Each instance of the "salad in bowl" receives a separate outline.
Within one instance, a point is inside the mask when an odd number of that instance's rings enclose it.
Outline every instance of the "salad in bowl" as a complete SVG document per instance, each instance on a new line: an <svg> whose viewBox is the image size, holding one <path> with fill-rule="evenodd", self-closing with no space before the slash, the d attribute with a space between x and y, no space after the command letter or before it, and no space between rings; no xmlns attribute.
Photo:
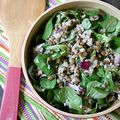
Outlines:
<svg viewBox="0 0 120 120"><path fill-rule="evenodd" d="M114 17L98 8L94 9L89 9L71 8L73 9L62 10L53 14L44 24L42 28L40 28L39 33L35 37L34 44L30 53L31 57L28 72L31 82L34 88L41 97L48 103L52 106L66 112L76 114L88 114L100 112L110 107L116 100L120 99L120 20Z"/></svg>

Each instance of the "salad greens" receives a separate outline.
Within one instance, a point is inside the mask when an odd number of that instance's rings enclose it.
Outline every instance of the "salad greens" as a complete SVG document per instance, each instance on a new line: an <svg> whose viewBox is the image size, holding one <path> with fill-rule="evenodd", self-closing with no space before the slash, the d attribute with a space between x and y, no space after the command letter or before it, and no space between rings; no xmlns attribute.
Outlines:
<svg viewBox="0 0 120 120"><path fill-rule="evenodd" d="M83 112L82 107L82 101L81 96L80 98L77 94L72 88L68 87L64 87L64 88L60 90L56 95L55 93L54 99L59 102L61 102L66 105L69 106L70 110L71 109L77 110L78 113L82 113Z"/></svg>
<svg viewBox="0 0 120 120"><path fill-rule="evenodd" d="M87 18L86 18L82 21L82 25L84 29L90 29L91 25L90 20Z"/></svg>
<svg viewBox="0 0 120 120"><path fill-rule="evenodd" d="M85 10L77 8L57 12L46 21L45 22L45 26L39 30L39 34L36 36L36 41L32 49L32 53L30 51L30 57L32 55L31 61L28 69L28 73L34 88L43 99L51 105L59 109L70 113L77 114L89 114L98 112L102 111L106 109L111 105L118 99L120 99L120 37L120 20L99 9L95 9Z"/></svg>
<svg viewBox="0 0 120 120"><path fill-rule="evenodd" d="M53 22L52 24L53 20L54 17L52 17L47 23L45 27L45 31L42 36L42 39L47 40L50 36L52 32L53 28Z"/></svg>

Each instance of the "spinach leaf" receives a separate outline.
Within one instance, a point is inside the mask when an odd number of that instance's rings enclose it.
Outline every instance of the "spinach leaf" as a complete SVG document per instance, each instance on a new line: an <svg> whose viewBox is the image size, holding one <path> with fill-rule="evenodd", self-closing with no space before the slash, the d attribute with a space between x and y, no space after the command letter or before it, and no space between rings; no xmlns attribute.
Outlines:
<svg viewBox="0 0 120 120"><path fill-rule="evenodd" d="M49 90L47 96L47 101L49 104L53 104L54 93L53 90Z"/></svg>
<svg viewBox="0 0 120 120"><path fill-rule="evenodd" d="M71 89L73 88L67 87L65 87L61 89L58 93L58 95L57 93L54 97L55 100L62 103L66 106L67 106L71 109L77 110L79 112L77 113L82 113L83 112L82 107L82 101L81 97L79 97L75 91L76 90Z"/></svg>
<svg viewBox="0 0 120 120"><path fill-rule="evenodd" d="M106 34L98 34L94 32L94 33L96 40L101 41L103 43L107 43L111 40L111 36L107 36Z"/></svg>
<svg viewBox="0 0 120 120"><path fill-rule="evenodd" d="M48 80L48 78L46 77L42 77L40 80L40 86L45 89L53 89L55 87L56 83L56 79L52 80Z"/></svg>
<svg viewBox="0 0 120 120"><path fill-rule="evenodd" d="M69 40L69 43L72 39L73 41L75 37L75 31L73 29L70 33L70 35L65 39L66 38L61 39L61 42L59 43L68 42Z"/></svg>
<svg viewBox="0 0 120 120"><path fill-rule="evenodd" d="M67 46L65 45L52 45L54 46L49 46L45 49L48 50L56 51L52 54L51 55L50 57L53 59L56 59L62 56L66 56L67 54Z"/></svg>
<svg viewBox="0 0 120 120"><path fill-rule="evenodd" d="M112 73L108 70L107 69L104 73L103 67L102 67L98 69L97 75L102 78L102 81L100 81L104 84L108 83L106 84L108 84L107 88L112 91L116 90L115 89L115 85L112 79Z"/></svg>
<svg viewBox="0 0 120 120"><path fill-rule="evenodd" d="M35 66L34 64L30 66L28 70L28 73L31 79L34 80L35 80L35 76L36 77L34 72Z"/></svg>
<svg viewBox="0 0 120 120"><path fill-rule="evenodd" d="M115 51L117 51L120 47L120 37L113 37L111 41L110 42L111 48ZM120 51L119 50L119 52L120 52Z"/></svg>
<svg viewBox="0 0 120 120"><path fill-rule="evenodd" d="M66 17L66 12L64 12L60 11L56 16L57 17L56 24L60 24L63 20L64 19L68 19L67 15Z"/></svg>
<svg viewBox="0 0 120 120"><path fill-rule="evenodd" d="M34 62L37 67L43 72L47 75L49 75L53 73L53 70L49 64L47 64L47 58L51 55L47 54L39 54L39 55L35 57Z"/></svg>
<svg viewBox="0 0 120 120"><path fill-rule="evenodd" d="M109 86L107 87L112 91L114 91L116 88L114 83L112 79L112 75L110 71L106 70L105 75L103 79L104 82L108 82Z"/></svg>
<svg viewBox="0 0 120 120"><path fill-rule="evenodd" d="M88 93L86 94L89 96L94 99L101 99L106 97L109 93L110 92L106 91L103 89L96 87L92 87Z"/></svg>
<svg viewBox="0 0 120 120"><path fill-rule="evenodd" d="M72 10L68 10L67 13L68 16L71 15L75 17L76 19L80 20L80 17L81 13L80 9L74 9Z"/></svg>
<svg viewBox="0 0 120 120"><path fill-rule="evenodd" d="M116 29L113 33L109 34L113 37L116 36L118 36L118 35L120 32L120 20L116 26Z"/></svg>
<svg viewBox="0 0 120 120"><path fill-rule="evenodd" d="M94 73L92 75L88 77L89 81L100 81L100 80L99 76Z"/></svg>
<svg viewBox="0 0 120 120"><path fill-rule="evenodd" d="M80 85L85 88L86 88L88 83L91 81L100 81L100 78L95 74L90 75L92 76L88 76L83 73L81 75L82 82L81 80Z"/></svg>
<svg viewBox="0 0 120 120"><path fill-rule="evenodd" d="M81 80L80 84L81 86L85 88L86 88L88 82L90 81L87 76L83 73L81 75L82 82Z"/></svg>
<svg viewBox="0 0 120 120"><path fill-rule="evenodd" d="M100 109L104 108L108 106L106 102L106 99L98 99L96 105L97 103L97 108Z"/></svg>
<svg viewBox="0 0 120 120"><path fill-rule="evenodd" d="M105 74L103 68L104 67L100 67L97 72L97 74L99 77L103 77Z"/></svg>
<svg viewBox="0 0 120 120"><path fill-rule="evenodd" d="M91 23L89 19L88 18L84 18L86 19L83 19L82 24L83 28L87 30L91 27Z"/></svg>
<svg viewBox="0 0 120 120"><path fill-rule="evenodd" d="M85 13L87 16L98 16L98 15L100 11L100 9L95 9L91 10L86 10Z"/></svg>
<svg viewBox="0 0 120 120"><path fill-rule="evenodd" d="M102 90L102 83L101 83L97 81L90 81L87 85L87 93L86 91L87 95L88 96L89 96L94 99L101 99L106 97L109 93L109 92L104 90L103 88Z"/></svg>
<svg viewBox="0 0 120 120"><path fill-rule="evenodd" d="M104 30L108 33L111 33L115 31L116 30L116 26L118 23L118 22L117 18L113 17L114 16L111 16L107 17L104 21L103 20L100 24L103 29L106 29Z"/></svg>
<svg viewBox="0 0 120 120"><path fill-rule="evenodd" d="M54 15L47 23L45 26L45 29L43 34L42 37L43 40L47 40L50 36L53 30L53 21Z"/></svg>
<svg viewBox="0 0 120 120"><path fill-rule="evenodd" d="M40 82L38 85L38 83L34 83L33 86L34 87L36 91L40 92L44 92L46 90L40 86Z"/></svg>
<svg viewBox="0 0 120 120"><path fill-rule="evenodd" d="M98 21L91 22L92 26L91 25L91 29L93 29L93 30L98 28L99 26L99 25Z"/></svg>

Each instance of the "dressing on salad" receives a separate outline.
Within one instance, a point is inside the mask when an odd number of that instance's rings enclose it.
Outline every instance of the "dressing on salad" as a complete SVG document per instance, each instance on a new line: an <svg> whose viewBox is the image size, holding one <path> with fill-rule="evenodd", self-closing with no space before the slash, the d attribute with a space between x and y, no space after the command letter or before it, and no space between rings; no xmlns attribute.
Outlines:
<svg viewBox="0 0 120 120"><path fill-rule="evenodd" d="M36 37L36 41L32 51L32 59L28 71L33 86L40 96L47 102L51 105L59 109L70 113L77 114L87 114L99 112L104 110L108 108L115 101L120 98L120 21L116 18L106 13L99 9L85 10L76 8L63 11L59 11L49 18L45 24L45 26L41 29Z"/></svg>

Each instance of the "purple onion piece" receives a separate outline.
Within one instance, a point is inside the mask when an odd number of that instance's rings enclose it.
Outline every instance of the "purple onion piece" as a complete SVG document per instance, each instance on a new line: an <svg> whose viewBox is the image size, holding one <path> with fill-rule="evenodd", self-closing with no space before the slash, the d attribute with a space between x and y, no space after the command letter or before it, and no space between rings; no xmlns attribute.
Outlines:
<svg viewBox="0 0 120 120"><path fill-rule="evenodd" d="M67 86L68 86L75 90L80 94L82 94L84 91L85 90L81 87L76 85L70 84L72 83L67 82Z"/></svg>
<svg viewBox="0 0 120 120"><path fill-rule="evenodd" d="M91 67L91 62L89 61L84 61L80 63L78 63L78 66L85 70L89 70L90 65Z"/></svg>

